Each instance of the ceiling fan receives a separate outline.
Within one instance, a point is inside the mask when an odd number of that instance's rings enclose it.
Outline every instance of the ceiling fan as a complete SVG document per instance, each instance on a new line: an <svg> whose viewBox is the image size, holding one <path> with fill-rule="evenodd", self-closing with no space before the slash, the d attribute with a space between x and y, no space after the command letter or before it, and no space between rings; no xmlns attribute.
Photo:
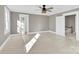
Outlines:
<svg viewBox="0 0 79 59"><path fill-rule="evenodd" d="M42 13L51 12L53 12L50 10L54 8L52 7L46 8L46 5L42 5L42 8L40 5L39 9L40 7L42 9Z"/></svg>

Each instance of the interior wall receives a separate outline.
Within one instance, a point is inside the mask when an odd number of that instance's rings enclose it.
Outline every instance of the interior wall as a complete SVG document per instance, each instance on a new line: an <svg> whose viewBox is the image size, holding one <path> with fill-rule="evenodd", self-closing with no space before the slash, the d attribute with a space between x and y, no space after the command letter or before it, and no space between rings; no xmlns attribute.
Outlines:
<svg viewBox="0 0 79 59"><path fill-rule="evenodd" d="M5 24L5 20L4 22L5 18L5 17L4 13L5 15L4 11L4 6L0 5L0 47L2 45L5 40L6 40L10 33L4 34Z"/></svg>
<svg viewBox="0 0 79 59"><path fill-rule="evenodd" d="M32 32L47 31L49 30L49 17L47 16L35 15L30 15L29 18L30 16L29 21L29 31Z"/></svg>
<svg viewBox="0 0 79 59"><path fill-rule="evenodd" d="M74 33L75 31L75 15L69 15L71 16L66 16L65 19L65 26L70 27L72 26L73 30Z"/></svg>
<svg viewBox="0 0 79 59"><path fill-rule="evenodd" d="M13 12L11 12L11 34L17 34L17 21L19 18L19 13Z"/></svg>
<svg viewBox="0 0 79 59"><path fill-rule="evenodd" d="M56 16L49 16L49 30L56 32Z"/></svg>
<svg viewBox="0 0 79 59"><path fill-rule="evenodd" d="M48 31L49 29L49 17L47 16L35 15L30 14L29 17L29 32L33 32L44 31ZM11 34L17 34L17 21L19 18L19 14L22 14L18 12L11 12Z"/></svg>
<svg viewBox="0 0 79 59"><path fill-rule="evenodd" d="M59 16L57 17L56 18L56 34L61 36L65 36L65 21L63 16Z"/></svg>
<svg viewBox="0 0 79 59"><path fill-rule="evenodd" d="M75 29L76 33L76 40L79 40L79 10L76 14L76 19L75 23L76 27Z"/></svg>

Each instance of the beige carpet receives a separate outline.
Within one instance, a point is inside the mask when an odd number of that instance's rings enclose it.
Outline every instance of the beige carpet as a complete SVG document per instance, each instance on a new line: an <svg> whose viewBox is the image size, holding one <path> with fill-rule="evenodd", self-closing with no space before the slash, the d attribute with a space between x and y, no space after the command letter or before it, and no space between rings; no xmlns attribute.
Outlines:
<svg viewBox="0 0 79 59"><path fill-rule="evenodd" d="M29 52L29 54L52 54L56 53L54 54L58 53L56 54L63 53L79 53L79 41L77 41L74 39L67 39L63 37L50 33L41 33L41 35L37 41ZM15 35L11 37L11 38L6 44L3 48L0 53L4 53L9 54L9 53L14 54L12 53L17 54L15 53L20 54L24 54L25 52L25 43L29 42L30 40L34 35L24 35L23 38L19 35ZM24 41L23 39L24 37Z"/></svg>
<svg viewBox="0 0 79 59"><path fill-rule="evenodd" d="M51 54L55 53L59 53L57 54L62 53L79 53L79 42L74 39L67 39L54 34L48 33L44 33L42 34L41 34L40 38L38 40L29 53L40 54L38 53L43 54L45 54L50 53L48 54L53 53Z"/></svg>
<svg viewBox="0 0 79 59"><path fill-rule="evenodd" d="M35 34L29 35L24 35L24 36L16 34L17 35L11 35L10 38L6 44L0 52L1 53L14 54L22 54L26 53L25 50L25 44L29 42L34 35Z"/></svg>

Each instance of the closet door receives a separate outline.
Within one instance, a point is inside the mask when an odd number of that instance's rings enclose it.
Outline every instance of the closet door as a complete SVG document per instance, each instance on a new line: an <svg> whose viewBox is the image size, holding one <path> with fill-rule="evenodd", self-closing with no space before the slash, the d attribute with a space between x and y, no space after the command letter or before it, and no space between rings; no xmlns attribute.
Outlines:
<svg viewBox="0 0 79 59"><path fill-rule="evenodd" d="M58 16L60 17L56 17L56 34L61 36L65 36L65 21L63 16Z"/></svg>

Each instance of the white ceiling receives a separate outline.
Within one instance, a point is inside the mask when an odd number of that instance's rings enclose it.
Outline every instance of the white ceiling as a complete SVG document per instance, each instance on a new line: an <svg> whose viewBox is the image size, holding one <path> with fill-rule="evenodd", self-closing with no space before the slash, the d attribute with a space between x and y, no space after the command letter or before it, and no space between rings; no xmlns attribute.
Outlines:
<svg viewBox="0 0 79 59"><path fill-rule="evenodd" d="M44 15L44 14L41 13L41 8L40 10L39 5L7 5L8 8L12 11L26 13L31 14ZM63 12L68 11L74 9L79 8L79 5L49 5L45 6L48 8L49 7L53 7L55 9L52 9L52 12L47 12L45 15L52 15L54 14Z"/></svg>

